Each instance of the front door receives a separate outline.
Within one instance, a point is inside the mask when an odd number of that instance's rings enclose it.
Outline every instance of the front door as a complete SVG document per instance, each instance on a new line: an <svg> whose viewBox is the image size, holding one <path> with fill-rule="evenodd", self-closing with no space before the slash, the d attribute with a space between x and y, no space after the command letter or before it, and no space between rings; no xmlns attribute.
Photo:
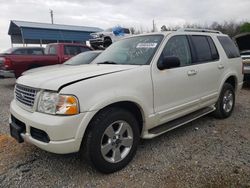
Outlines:
<svg viewBox="0 0 250 188"><path fill-rule="evenodd" d="M192 65L192 59L190 47L189 42L187 36L183 35L177 35L170 38L167 42L158 61L162 61L163 56L174 56L180 58L180 67L163 70L159 70L155 64L152 70L152 75L154 90L154 107L156 115L159 121L158 124L161 124L166 122L172 120L196 110L199 108L199 98L197 94L198 88L196 88L200 86L195 85L196 81L196 73Z"/></svg>

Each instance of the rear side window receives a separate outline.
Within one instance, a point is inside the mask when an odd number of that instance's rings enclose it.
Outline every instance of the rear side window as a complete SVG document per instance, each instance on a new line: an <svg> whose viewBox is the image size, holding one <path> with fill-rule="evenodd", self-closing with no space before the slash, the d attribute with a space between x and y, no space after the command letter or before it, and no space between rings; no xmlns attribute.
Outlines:
<svg viewBox="0 0 250 188"><path fill-rule="evenodd" d="M212 37L207 37L209 44L211 52L212 58L214 60L218 60L219 59L219 55L216 47L212 39L210 38Z"/></svg>
<svg viewBox="0 0 250 188"><path fill-rule="evenodd" d="M227 36L219 36L217 37L225 52L228 58L235 58L240 57L240 54L238 49L233 41Z"/></svg>
<svg viewBox="0 0 250 188"><path fill-rule="evenodd" d="M25 49L19 49L17 50L16 50L12 53L15 55L22 55L27 54L27 50Z"/></svg>
<svg viewBox="0 0 250 188"><path fill-rule="evenodd" d="M57 54L57 50L56 46L47 46L45 50L45 54L50 55L56 55Z"/></svg>
<svg viewBox="0 0 250 188"><path fill-rule="evenodd" d="M42 49L28 49L28 54L33 55L43 55L44 53Z"/></svg>
<svg viewBox="0 0 250 188"><path fill-rule="evenodd" d="M90 49L82 46L76 46L66 45L64 48L64 53L65 55L69 55L73 56L78 54L82 52L89 51L90 51Z"/></svg>
<svg viewBox="0 0 250 188"><path fill-rule="evenodd" d="M209 36L204 36L195 35L191 36L193 47L194 45L195 55L195 63L200 63L204 62L213 61L220 58L219 57L219 56L216 48L213 41Z"/></svg>

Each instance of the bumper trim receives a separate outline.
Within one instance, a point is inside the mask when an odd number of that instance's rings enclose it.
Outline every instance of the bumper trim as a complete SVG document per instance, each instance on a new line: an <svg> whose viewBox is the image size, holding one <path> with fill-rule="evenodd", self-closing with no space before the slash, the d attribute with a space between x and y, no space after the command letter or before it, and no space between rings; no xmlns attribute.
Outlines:
<svg viewBox="0 0 250 188"><path fill-rule="evenodd" d="M14 78L15 76L14 71L12 70L0 70L0 76L7 78Z"/></svg>
<svg viewBox="0 0 250 188"><path fill-rule="evenodd" d="M22 137L24 141L35 145L36 146L46 151L53 153L59 154L63 154L74 153L79 151L79 149L77 146L77 140L73 139L66 140L60 141L51 141L48 143L43 142L35 139L28 133L21 133L21 137Z"/></svg>
<svg viewBox="0 0 250 188"><path fill-rule="evenodd" d="M21 133L21 136L24 141L31 143L44 150L54 153L61 154L73 153L79 151L82 140L82 135L77 135L79 127L81 124L85 114L83 113L73 116L69 116L65 117L61 116L52 116L47 114L43 114L38 112L29 112L23 109L17 105L15 100L11 101L10 109L11 115L12 115L25 124L26 128L26 132ZM34 137L32 137L32 127L43 131L47 133L50 139L48 143L41 141ZM12 123L13 119L9 118L9 123Z"/></svg>

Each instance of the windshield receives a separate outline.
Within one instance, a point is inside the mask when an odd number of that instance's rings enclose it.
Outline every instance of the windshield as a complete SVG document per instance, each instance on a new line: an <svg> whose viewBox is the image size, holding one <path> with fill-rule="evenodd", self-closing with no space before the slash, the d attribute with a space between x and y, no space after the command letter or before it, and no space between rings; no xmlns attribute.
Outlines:
<svg viewBox="0 0 250 188"><path fill-rule="evenodd" d="M77 55L70 59L63 64L67 65L77 65L88 64L92 62L101 52L102 51L91 51L89 52L84 52Z"/></svg>
<svg viewBox="0 0 250 188"><path fill-rule="evenodd" d="M114 43L109 47L99 56L95 59L93 63L105 63L109 62L109 64L115 64L136 65L144 65L149 64L159 45L163 38L163 35L148 35L146 36L138 36L125 39L118 41Z"/></svg>

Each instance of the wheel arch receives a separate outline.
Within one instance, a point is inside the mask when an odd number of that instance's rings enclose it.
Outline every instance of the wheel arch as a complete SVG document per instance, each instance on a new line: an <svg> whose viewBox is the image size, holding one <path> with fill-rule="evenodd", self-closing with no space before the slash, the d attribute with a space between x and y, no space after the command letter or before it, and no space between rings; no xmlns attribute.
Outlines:
<svg viewBox="0 0 250 188"><path fill-rule="evenodd" d="M222 90L224 84L227 83L231 84L233 87L236 93L238 85L238 80L236 74L227 74L221 82L219 87L217 99L217 101L219 97Z"/></svg>
<svg viewBox="0 0 250 188"><path fill-rule="evenodd" d="M225 83L227 83L233 86L234 90L237 91L238 81L237 76L233 74L229 75L224 79L224 81L222 83L221 87L220 88L220 92L222 88Z"/></svg>
<svg viewBox="0 0 250 188"><path fill-rule="evenodd" d="M107 104L99 109L100 110L95 111L95 113L92 113L91 117L90 117L86 127L81 125L79 128L77 135L78 138L81 138L82 142L84 142L84 140L87 134L91 127L91 121L93 121L96 116L103 110L110 107L117 107L125 109L132 113L138 121L140 134L142 133L144 127L145 117L145 111L144 113L142 106L137 103L133 101L128 100L124 100L122 101L118 101Z"/></svg>
<svg viewBox="0 0 250 188"><path fill-rule="evenodd" d="M125 100L123 101L121 101L113 102L109 104L107 104L101 108L97 111L96 112L93 116L89 122L87 128L86 126L85 132L90 128L91 121L102 111L107 108L114 107L125 109L128 111L133 114L138 121L140 133L141 133L143 129L143 125L145 120L145 116L142 108L139 104L133 101ZM85 135L85 133L83 134Z"/></svg>

